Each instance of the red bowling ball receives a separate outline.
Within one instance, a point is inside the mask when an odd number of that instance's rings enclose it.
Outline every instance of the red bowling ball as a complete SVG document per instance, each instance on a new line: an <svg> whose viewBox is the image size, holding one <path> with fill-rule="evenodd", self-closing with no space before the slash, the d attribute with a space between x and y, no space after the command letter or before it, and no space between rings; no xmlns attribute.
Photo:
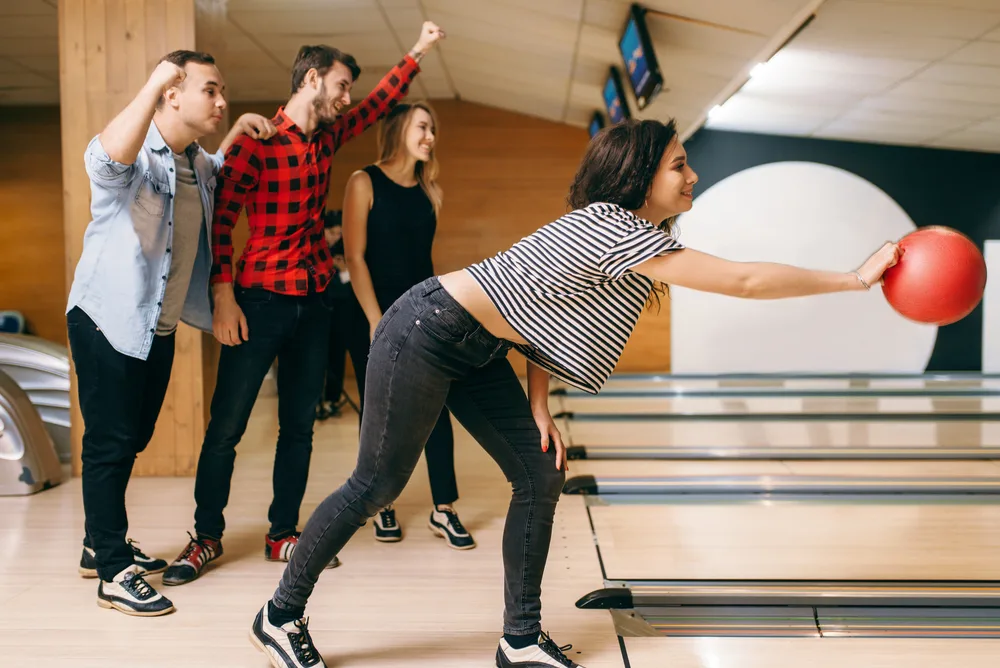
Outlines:
<svg viewBox="0 0 1000 668"><path fill-rule="evenodd" d="M913 321L941 326L957 322L972 312L982 299L986 282L986 263L978 247L964 234L944 226L923 227L898 241L901 252L898 263L883 274L883 292L889 304L901 315Z"/></svg>

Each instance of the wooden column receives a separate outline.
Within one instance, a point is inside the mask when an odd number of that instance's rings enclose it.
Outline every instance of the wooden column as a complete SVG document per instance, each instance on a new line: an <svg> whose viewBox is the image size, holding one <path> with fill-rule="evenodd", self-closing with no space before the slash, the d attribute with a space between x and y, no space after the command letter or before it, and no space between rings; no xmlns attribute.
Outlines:
<svg viewBox="0 0 1000 668"><path fill-rule="evenodd" d="M83 161L83 153L89 141L136 95L161 57L175 49L196 49L196 0L59 0L59 16L61 117L65 247L68 291L81 252L84 232L90 221L90 188ZM194 473L206 425L204 347L204 335L182 324L178 329L171 381L152 441L136 462L135 475L188 476ZM79 475L83 423L77 399L75 373L71 374L72 393L73 475Z"/></svg>

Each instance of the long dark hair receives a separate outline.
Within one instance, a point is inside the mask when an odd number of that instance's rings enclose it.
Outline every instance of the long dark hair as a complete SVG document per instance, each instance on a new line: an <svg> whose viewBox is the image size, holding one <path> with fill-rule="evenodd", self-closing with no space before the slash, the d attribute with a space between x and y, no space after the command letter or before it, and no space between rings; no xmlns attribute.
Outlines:
<svg viewBox="0 0 1000 668"><path fill-rule="evenodd" d="M643 206L651 189L653 180L665 153L671 143L677 136L675 119L666 121L627 119L601 130L590 142L569 191L568 202L573 209L583 208L597 202L616 204L632 212ZM655 282L646 306L660 305L660 296L668 291L663 283ZM665 232L673 233L676 216L662 221L651 221Z"/></svg>

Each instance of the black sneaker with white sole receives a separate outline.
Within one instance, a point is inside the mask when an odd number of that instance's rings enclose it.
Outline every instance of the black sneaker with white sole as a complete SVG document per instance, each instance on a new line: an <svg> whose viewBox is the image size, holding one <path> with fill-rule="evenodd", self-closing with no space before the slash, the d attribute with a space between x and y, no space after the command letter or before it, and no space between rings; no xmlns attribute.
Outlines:
<svg viewBox="0 0 1000 668"><path fill-rule="evenodd" d="M571 649L573 645L557 646L548 635L543 632L539 634L539 642L522 649L514 649L505 639L501 639L496 655L496 668L585 668L567 657L564 652Z"/></svg>
<svg viewBox="0 0 1000 668"><path fill-rule="evenodd" d="M132 565L116 575L111 582L99 581L97 603L101 608L115 609L129 615L138 616L156 616L168 614L175 609L171 601L160 594L144 580L138 566Z"/></svg>
<svg viewBox="0 0 1000 668"><path fill-rule="evenodd" d="M382 542L397 542L401 541L403 537L401 528L396 520L395 511L391 506L381 510L374 518L374 535L376 540Z"/></svg>
<svg viewBox="0 0 1000 668"><path fill-rule="evenodd" d="M326 668L325 662L313 643L308 630L308 618L303 618L289 622L279 627L271 624L268 618L268 604L265 603L254 620L250 635L251 642L259 649L267 655L273 668Z"/></svg>
<svg viewBox="0 0 1000 668"><path fill-rule="evenodd" d="M428 526L432 532L445 539L449 547L459 550L468 550L476 547L475 541L463 526L456 512L452 510L439 510L435 508L431 513Z"/></svg>
<svg viewBox="0 0 1000 668"><path fill-rule="evenodd" d="M143 575L150 575L160 573L167 569L168 563L164 560L148 556L141 551L135 541L129 538L128 543L133 552L133 559ZM97 578L98 574L95 551L84 544L78 571L83 578Z"/></svg>

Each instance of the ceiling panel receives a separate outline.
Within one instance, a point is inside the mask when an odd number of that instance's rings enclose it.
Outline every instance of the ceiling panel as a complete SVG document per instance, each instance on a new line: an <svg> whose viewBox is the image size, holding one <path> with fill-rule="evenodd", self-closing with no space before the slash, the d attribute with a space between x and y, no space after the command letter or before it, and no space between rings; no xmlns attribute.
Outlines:
<svg viewBox="0 0 1000 668"><path fill-rule="evenodd" d="M627 96L632 113L641 118L677 118L686 135L696 129L715 104L726 102L707 122L707 126L749 131L996 151L1000 129L1000 0L646 0L649 28L665 80L663 93L640 113L630 92ZM432 19L444 28L449 38L423 60L412 96L431 99L456 97L583 127L595 110L602 108L602 88L610 66L623 67L616 43L629 11L629 0L282 0L229 0L226 54L220 60L231 100L278 101L287 99L291 65L302 44L328 43L355 55L364 71L353 92L356 100L361 98L416 40L423 20ZM56 0L19 0L0 9L0 104L36 104L59 99ZM816 18L761 69L753 70L759 59L768 60L813 9Z"/></svg>
<svg viewBox="0 0 1000 668"><path fill-rule="evenodd" d="M228 14L231 21L238 24L244 29L254 35L273 35L298 36L316 39L332 39L350 37L358 33L375 33L387 29L381 14L374 5L370 6L339 9L313 9L306 14L278 9L273 9L268 11L236 11L231 8Z"/></svg>
<svg viewBox="0 0 1000 668"><path fill-rule="evenodd" d="M856 106L860 109L867 108L894 112L901 116L907 115L933 117L949 117L963 119L967 121L978 120L990 118L1000 113L1000 105L977 104L941 99L921 99L919 104L915 104L913 98L898 94L894 90L884 95L868 97Z"/></svg>
<svg viewBox="0 0 1000 668"><path fill-rule="evenodd" d="M822 8L823 30L839 34L853 32L864 34L880 33L910 37L934 37L964 40L974 39L983 34L984 27L1000 24L1000 9L995 3L992 11L974 10L934 4L896 4L867 0L829 0Z"/></svg>
<svg viewBox="0 0 1000 668"><path fill-rule="evenodd" d="M988 66L1000 66L1000 42L982 40L970 43L957 50L946 58L946 62Z"/></svg>
<svg viewBox="0 0 1000 668"><path fill-rule="evenodd" d="M759 121L750 102L775 101L791 92L797 96L812 89L819 100L843 88L845 103L835 116L814 129L794 118L779 124L774 133L910 145L941 146L944 140L965 147L978 142L992 146L990 138L1000 130L993 122L1000 117L1000 42L984 39L997 33L1000 26L1000 0L985 2L953 0L828 0L820 8L814 21L762 70L762 76L752 78L707 122L709 127L740 130Z"/></svg>
<svg viewBox="0 0 1000 668"><path fill-rule="evenodd" d="M935 63L912 78L913 81L941 82L961 84L969 86L981 86L1000 87L1000 61L996 67L946 63Z"/></svg>

